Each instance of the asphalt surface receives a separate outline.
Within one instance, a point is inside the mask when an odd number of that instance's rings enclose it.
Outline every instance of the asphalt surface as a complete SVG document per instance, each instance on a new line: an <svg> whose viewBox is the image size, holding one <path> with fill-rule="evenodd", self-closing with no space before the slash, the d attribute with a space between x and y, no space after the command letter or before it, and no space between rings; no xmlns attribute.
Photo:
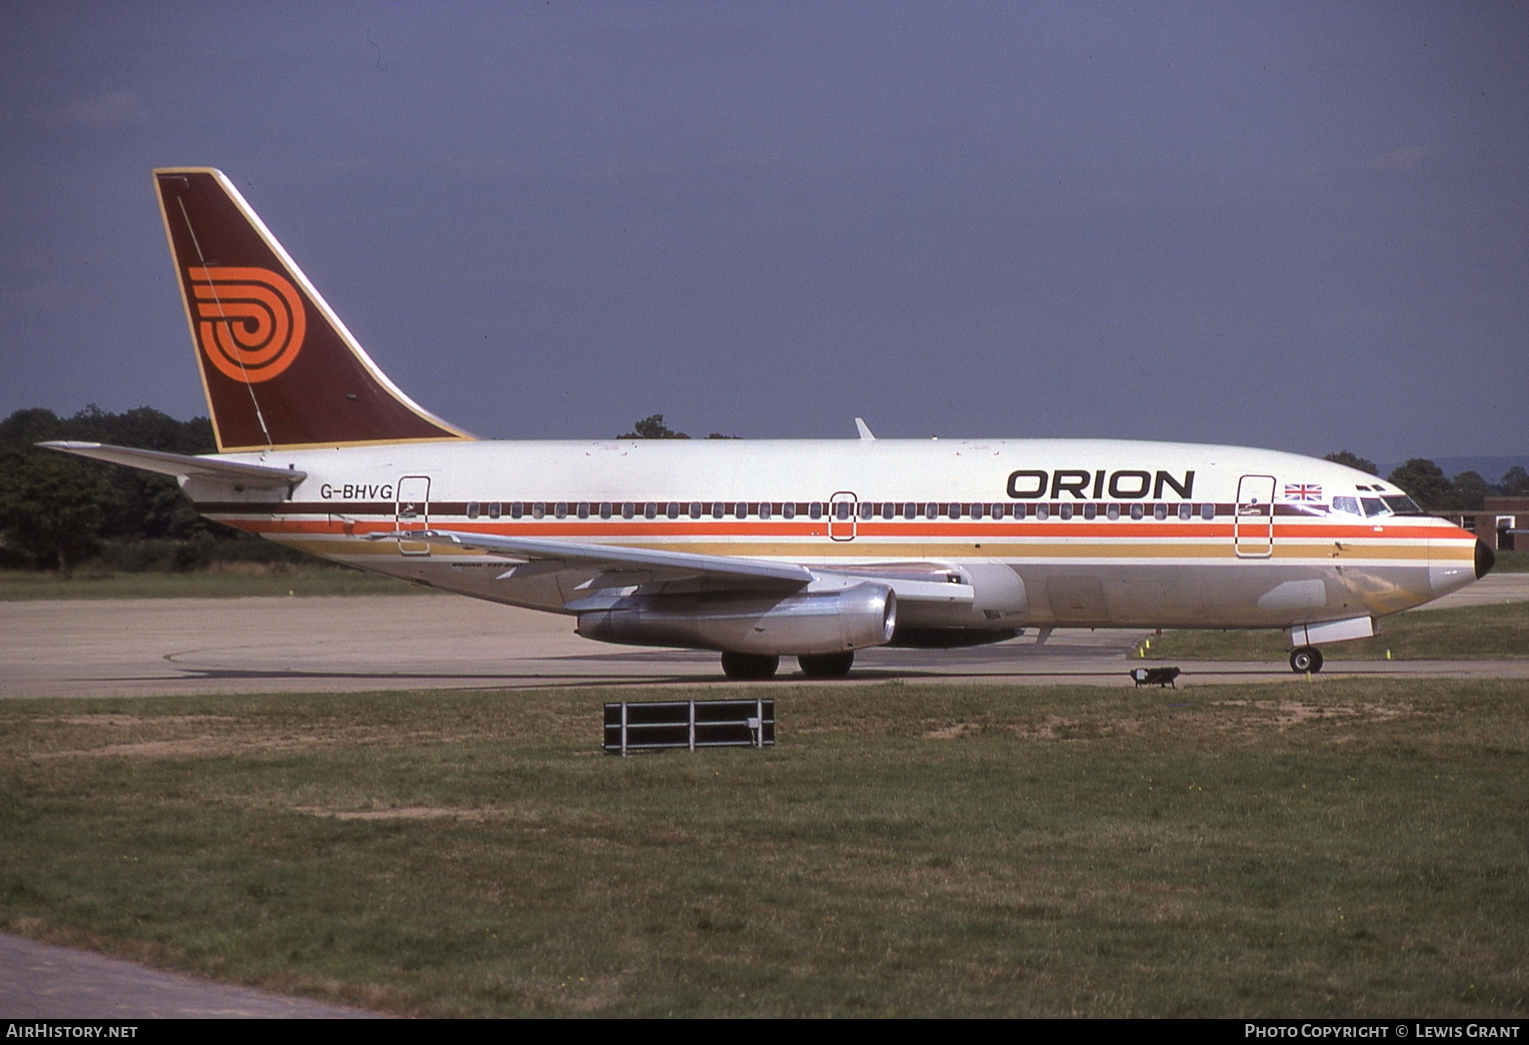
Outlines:
<svg viewBox="0 0 1529 1045"><path fill-rule="evenodd" d="M724 682L715 654L605 646L574 636L570 619L454 597L378 597L34 601L0 603L0 697L102 697L254 692L608 685L643 687L659 684ZM89 1018L129 1020L162 1017L362 1017L370 1013L149 970L130 962L0 935L0 1019ZM858 655L854 677L1047 684L1064 682L1129 686L1127 656L1146 632L1059 630L1039 648L1033 634L997 645L961 650L867 650ZM1329 647L1324 676L1529 677L1529 661L1342 661L1341 646ZM1281 663L1188 662L1180 683L1282 680L1296 677ZM1430 607L1476 605L1529 600L1529 573L1490 577ZM802 679L786 661L781 683Z"/></svg>
<svg viewBox="0 0 1529 1045"><path fill-rule="evenodd" d="M437 688L507 688L556 685L630 685L724 682L713 653L609 646L577 637L570 618L511 608L455 596L371 596L367 597L17 601L0 603L0 697L123 696ZM888 678L1128 685L1126 656L1147 632L1061 629L1040 647L1033 633L996 645L953 650L871 649L858 653L854 677L867 680ZM1529 677L1529 661L1344 661L1339 643L1328 648L1324 674ZM1185 681L1267 680L1292 677L1284 663L1185 662ZM1529 600L1529 573L1489 577L1431 607ZM782 682L802 678L789 658L783 664Z"/></svg>
<svg viewBox="0 0 1529 1045"><path fill-rule="evenodd" d="M0 934L0 1020L92 1019L122 1021L174 1018L300 1018L304 1019L379 1018L372 1012L216 983L142 967L136 963Z"/></svg>

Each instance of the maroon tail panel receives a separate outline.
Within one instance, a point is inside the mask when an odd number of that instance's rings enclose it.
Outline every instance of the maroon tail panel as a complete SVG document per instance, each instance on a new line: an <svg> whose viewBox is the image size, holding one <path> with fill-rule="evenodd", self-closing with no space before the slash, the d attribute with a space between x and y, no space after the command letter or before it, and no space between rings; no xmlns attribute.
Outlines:
<svg viewBox="0 0 1529 1045"><path fill-rule="evenodd" d="M220 451L472 438L411 402L373 363L227 179L218 171L200 168L155 170L158 194Z"/></svg>

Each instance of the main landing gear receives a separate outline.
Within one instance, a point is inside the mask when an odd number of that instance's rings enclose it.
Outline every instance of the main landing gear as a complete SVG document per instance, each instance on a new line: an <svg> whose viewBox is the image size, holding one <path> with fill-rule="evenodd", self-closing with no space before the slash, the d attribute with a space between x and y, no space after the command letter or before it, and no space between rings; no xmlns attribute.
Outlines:
<svg viewBox="0 0 1529 1045"><path fill-rule="evenodd" d="M1310 646L1302 646L1292 651L1289 658L1291 669L1299 673L1318 673L1323 667L1323 656L1317 648Z"/></svg>
<svg viewBox="0 0 1529 1045"><path fill-rule="evenodd" d="M761 680L773 677L779 668L780 656L729 652L721 654L721 666L727 678L737 680ZM803 673L810 678L833 678L846 676L854 664L854 651L813 655L798 655L797 659Z"/></svg>
<svg viewBox="0 0 1529 1045"><path fill-rule="evenodd" d="M779 666L780 656L729 652L722 652L721 657L721 666L727 678L737 680L763 680L774 676Z"/></svg>
<svg viewBox="0 0 1529 1045"><path fill-rule="evenodd" d="M799 655L797 659L802 672L810 678L826 678L843 677L849 673L854 663L854 650L837 653L810 655Z"/></svg>

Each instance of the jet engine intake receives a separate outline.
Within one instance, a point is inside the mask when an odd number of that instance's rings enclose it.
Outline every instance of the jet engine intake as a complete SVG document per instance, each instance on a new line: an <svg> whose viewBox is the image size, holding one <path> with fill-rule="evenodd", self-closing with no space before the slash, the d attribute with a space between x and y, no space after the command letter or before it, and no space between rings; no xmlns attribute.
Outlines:
<svg viewBox="0 0 1529 1045"><path fill-rule="evenodd" d="M620 644L675 647L776 655L826 654L885 644L891 640L896 626L897 606L895 593L886 585L868 582L840 591L781 596L731 593L632 595L607 608L578 614L577 633L586 638Z"/></svg>

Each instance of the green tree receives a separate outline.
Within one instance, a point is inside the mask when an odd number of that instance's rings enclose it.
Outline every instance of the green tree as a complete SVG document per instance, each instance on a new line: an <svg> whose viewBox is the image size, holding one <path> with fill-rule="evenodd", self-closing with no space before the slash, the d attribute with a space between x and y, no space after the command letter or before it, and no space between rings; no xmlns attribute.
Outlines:
<svg viewBox="0 0 1529 1045"><path fill-rule="evenodd" d="M1453 488L1449 506L1452 510L1461 511L1481 510L1484 506L1484 498L1494 493L1493 489L1479 473L1472 471L1467 471L1456 475L1452 483Z"/></svg>
<svg viewBox="0 0 1529 1045"><path fill-rule="evenodd" d="M1390 474L1388 481L1406 492L1426 510L1433 511L1449 508L1455 491L1450 481L1436 464L1428 459L1415 458L1409 460Z"/></svg>
<svg viewBox="0 0 1529 1045"><path fill-rule="evenodd" d="M1502 477L1499 487L1504 496L1529 496L1529 475L1523 467L1515 465Z"/></svg>
<svg viewBox="0 0 1529 1045"><path fill-rule="evenodd" d="M0 471L7 479L0 487L0 538L7 550L27 557L35 568L67 570L100 551L99 536L104 518L119 506L118 493L99 471L82 467L83 463L52 455L0 451Z"/></svg>
<svg viewBox="0 0 1529 1045"><path fill-rule="evenodd" d="M0 531L7 554L0 557L15 565L70 568L99 548L101 539L130 542L150 538L182 540L199 536L206 539L224 529L197 516L183 498L173 477L73 458L36 447L35 443L52 440L84 440L185 454L206 453L215 449L210 423L205 417L182 422L152 408L138 408L118 415L91 404L68 419L41 408L18 410L0 422L0 453L10 487L2 493L5 515ZM45 517L51 512L63 513L57 518Z"/></svg>
<svg viewBox="0 0 1529 1045"><path fill-rule="evenodd" d="M688 434L672 430L664 421L664 414L655 414L634 423L634 431L618 436L619 439L689 439Z"/></svg>
<svg viewBox="0 0 1529 1045"><path fill-rule="evenodd" d="M1357 455L1346 449L1325 455L1324 460L1360 470L1372 475L1378 475L1378 466L1373 462Z"/></svg>

